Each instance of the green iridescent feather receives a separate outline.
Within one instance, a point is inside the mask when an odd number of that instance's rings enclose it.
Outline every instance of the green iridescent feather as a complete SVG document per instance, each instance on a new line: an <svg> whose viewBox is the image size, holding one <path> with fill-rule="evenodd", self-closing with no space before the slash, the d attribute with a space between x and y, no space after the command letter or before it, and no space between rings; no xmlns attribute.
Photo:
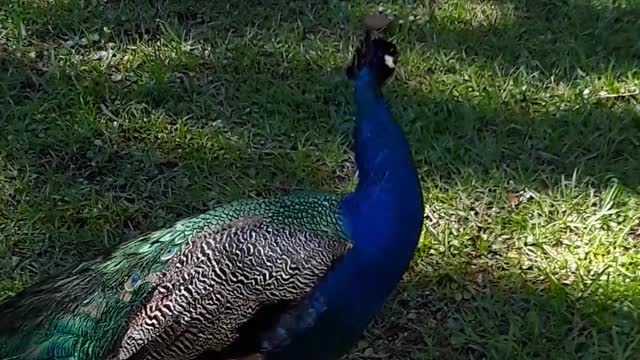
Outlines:
<svg viewBox="0 0 640 360"><path fill-rule="evenodd" d="M247 216L257 216L278 227L311 232L346 239L338 217L339 197L325 194L304 193L291 196L260 200L234 202L220 207L198 216L180 221L171 227L154 232L120 245L109 256L84 263L72 270L43 279L15 296L0 303L0 359L50 360L59 359L91 360L104 359L124 332L129 315L138 309L149 294L151 286L143 280L153 274L165 271L170 259L179 254L195 235L218 228Z"/></svg>

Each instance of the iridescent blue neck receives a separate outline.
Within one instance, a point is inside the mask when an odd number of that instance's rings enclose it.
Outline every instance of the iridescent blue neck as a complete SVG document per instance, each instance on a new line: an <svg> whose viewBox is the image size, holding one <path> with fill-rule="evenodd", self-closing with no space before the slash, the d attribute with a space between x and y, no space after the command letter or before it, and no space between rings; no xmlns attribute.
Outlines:
<svg viewBox="0 0 640 360"><path fill-rule="evenodd" d="M297 360L302 358L310 360L336 359L352 347L398 283L411 259L421 232L423 215L422 196L416 171L411 158L409 146L400 128L393 120L384 99L372 80L368 69L359 72L355 84L355 94L357 110L357 122L354 134L356 161L359 172L359 182L355 191L342 200L340 212L344 229L354 245L347 255L321 281L315 291L320 300L317 313L314 307L312 314L320 314L313 327L304 332L283 351L266 356L271 360Z"/></svg>
<svg viewBox="0 0 640 360"><path fill-rule="evenodd" d="M360 73L355 82L355 96L357 116L357 120L354 136L356 163L360 176L358 190L362 191L368 187L378 185L382 182L386 173L395 165L392 160L399 156L408 155L409 148L400 128L393 120L386 102L379 89L374 83L367 68L364 68ZM409 165L403 162L404 167Z"/></svg>
<svg viewBox="0 0 640 360"><path fill-rule="evenodd" d="M423 212L422 195L417 174L406 139L399 125L393 120L385 99L373 80L369 68L360 71L355 81L355 98L357 110L357 120L354 136L356 163L359 174L359 182L354 192L344 199L343 206L343 214L356 242L368 243L373 252L384 252L393 249L397 254L397 262L405 262L415 249L421 229Z"/></svg>

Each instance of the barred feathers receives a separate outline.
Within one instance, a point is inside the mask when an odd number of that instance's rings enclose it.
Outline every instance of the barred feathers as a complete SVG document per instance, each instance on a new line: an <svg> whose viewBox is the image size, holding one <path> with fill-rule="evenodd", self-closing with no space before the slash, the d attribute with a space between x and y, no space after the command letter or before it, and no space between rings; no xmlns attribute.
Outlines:
<svg viewBox="0 0 640 360"><path fill-rule="evenodd" d="M0 359L15 357L19 359L74 359L81 360L106 359L191 359L203 350L220 350L237 338L237 328L250 318L260 306L286 299L296 299L310 290L318 280L351 246L343 232L338 215L340 198L323 194L301 194L293 196L262 200L235 202L121 245L108 257L85 263L70 271L44 279L15 296L0 303Z"/></svg>

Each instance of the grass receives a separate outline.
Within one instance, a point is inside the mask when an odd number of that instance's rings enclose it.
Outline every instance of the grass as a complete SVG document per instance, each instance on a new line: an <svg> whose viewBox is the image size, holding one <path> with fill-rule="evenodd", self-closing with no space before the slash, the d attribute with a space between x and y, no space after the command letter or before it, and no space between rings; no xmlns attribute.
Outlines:
<svg viewBox="0 0 640 360"><path fill-rule="evenodd" d="M399 72L386 91L395 115L409 137L421 176L428 213L420 248L400 290L348 359L632 359L640 350L640 159L640 107L637 92L640 85L640 4L638 0L554 0L330 1L324 2L243 0L232 6L220 1L46 0L0 0L0 287L0 298L71 262L89 258L122 241L229 200L307 189L344 192L354 177L349 134L353 122L350 89L340 72L351 52L359 18L380 6L399 20L390 33L402 50Z"/></svg>

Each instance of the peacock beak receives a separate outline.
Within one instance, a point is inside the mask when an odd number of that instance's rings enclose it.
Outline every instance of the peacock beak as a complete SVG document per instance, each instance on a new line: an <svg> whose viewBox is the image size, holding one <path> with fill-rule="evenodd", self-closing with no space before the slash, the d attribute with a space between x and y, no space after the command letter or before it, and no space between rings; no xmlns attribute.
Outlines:
<svg viewBox="0 0 640 360"><path fill-rule="evenodd" d="M384 58L385 63L388 67L392 69L395 68L396 64L395 63L395 59L394 57L389 55L385 55Z"/></svg>

